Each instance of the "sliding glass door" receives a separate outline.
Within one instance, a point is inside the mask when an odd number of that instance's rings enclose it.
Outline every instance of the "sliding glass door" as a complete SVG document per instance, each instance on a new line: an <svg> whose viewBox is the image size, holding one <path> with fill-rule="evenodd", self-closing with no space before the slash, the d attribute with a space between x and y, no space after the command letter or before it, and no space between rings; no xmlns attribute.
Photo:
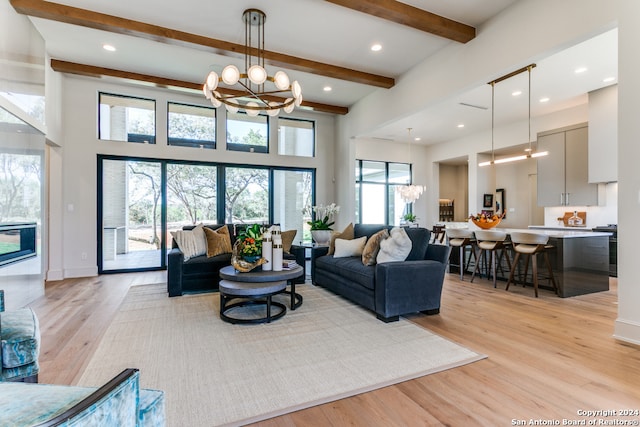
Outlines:
<svg viewBox="0 0 640 427"><path fill-rule="evenodd" d="M162 268L166 265L164 260L166 235L163 234L164 196L162 173L162 166L161 162L129 160L116 160L104 159L101 163L101 209L99 246L101 247L99 263L99 272L114 272L128 270L140 270Z"/></svg>
<svg viewBox="0 0 640 427"><path fill-rule="evenodd" d="M171 232L194 224L257 223L278 223L285 230L297 229L296 242L311 241L309 231L305 227L303 212L308 211L313 199L314 171L251 165L234 165L186 162L171 160L128 158L113 156L99 156L98 237L99 273L108 273L162 269L166 268L166 255L172 244Z"/></svg>

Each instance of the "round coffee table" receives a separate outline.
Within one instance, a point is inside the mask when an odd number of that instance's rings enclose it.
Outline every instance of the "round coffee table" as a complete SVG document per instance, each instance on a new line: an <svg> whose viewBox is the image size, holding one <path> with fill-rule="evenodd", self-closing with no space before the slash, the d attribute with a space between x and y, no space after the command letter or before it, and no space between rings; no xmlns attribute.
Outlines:
<svg viewBox="0 0 640 427"><path fill-rule="evenodd" d="M272 301L272 296L282 292L286 287L287 282L285 280L269 282L257 282L255 283L221 280L219 284L220 302L220 315L221 319L227 322L235 324L260 323L269 323L273 320L276 320L285 315L287 309L285 305L279 302ZM256 318L250 318L232 317L228 313L235 308L242 307L249 307L252 306L265 306L266 310L265 316ZM280 309L275 315L272 315L272 305ZM229 302L234 299L240 299L240 301L229 305Z"/></svg>
<svg viewBox="0 0 640 427"><path fill-rule="evenodd" d="M291 294L291 299L290 308L292 311L302 305L303 299L301 295L295 292L295 283L293 280L303 274L303 268L299 265L289 269L284 269L281 271L264 271L260 270L247 272L238 272L231 265L220 268L220 275L221 279L237 282L259 283L280 281L284 280L291 285L291 291L283 290L281 293Z"/></svg>

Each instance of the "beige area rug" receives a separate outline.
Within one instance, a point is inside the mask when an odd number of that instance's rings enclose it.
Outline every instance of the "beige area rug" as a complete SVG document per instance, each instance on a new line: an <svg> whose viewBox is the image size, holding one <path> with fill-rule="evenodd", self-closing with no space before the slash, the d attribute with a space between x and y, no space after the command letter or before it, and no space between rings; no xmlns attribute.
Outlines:
<svg viewBox="0 0 640 427"><path fill-rule="evenodd" d="M80 380L80 385L95 386L102 384L126 367L140 368L142 387L165 390L168 426L196 426L241 425L350 396L476 361L485 357L436 335L406 320L386 324L376 319L375 315L323 289L307 284L295 288L305 297L302 306L270 324L250 325L231 325L219 319L219 297L217 293L168 298L165 284L132 287Z"/></svg>

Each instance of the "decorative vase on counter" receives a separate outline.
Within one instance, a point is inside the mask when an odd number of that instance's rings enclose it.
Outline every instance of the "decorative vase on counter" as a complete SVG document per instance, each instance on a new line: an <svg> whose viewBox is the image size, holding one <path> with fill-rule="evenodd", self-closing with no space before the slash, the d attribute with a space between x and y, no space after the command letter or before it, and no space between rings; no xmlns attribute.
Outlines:
<svg viewBox="0 0 640 427"><path fill-rule="evenodd" d="M328 245L331 239L332 231L333 230L311 230L312 237L314 241L316 244L321 245Z"/></svg>

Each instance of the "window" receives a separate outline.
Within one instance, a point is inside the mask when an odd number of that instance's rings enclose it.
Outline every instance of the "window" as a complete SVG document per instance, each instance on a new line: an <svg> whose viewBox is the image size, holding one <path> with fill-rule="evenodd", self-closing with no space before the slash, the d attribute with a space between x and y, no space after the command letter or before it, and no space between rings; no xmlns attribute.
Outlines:
<svg viewBox="0 0 640 427"><path fill-rule="evenodd" d="M117 95L111 94L99 93L99 139L106 140L120 141L155 144L155 102L154 100Z"/></svg>
<svg viewBox="0 0 640 427"><path fill-rule="evenodd" d="M255 167L247 167L243 168L235 167L227 167L225 177L225 223L269 223L269 173L268 169L259 169Z"/></svg>
<svg viewBox="0 0 640 427"><path fill-rule="evenodd" d="M235 113L227 112L227 150L268 153L268 138L269 132L268 121L268 117L264 115L260 115L252 117L243 112L239 112Z"/></svg>
<svg viewBox="0 0 640 427"><path fill-rule="evenodd" d="M310 211L312 203L312 194L313 176L312 172L305 170L274 170L274 175L272 187L273 199L273 222L280 225L282 230L297 230L295 241L297 242L304 241L311 242L311 238L310 227L304 222L303 212Z"/></svg>
<svg viewBox="0 0 640 427"><path fill-rule="evenodd" d="M168 105L168 145L215 149L216 145L215 134L216 136L216 110L211 107L207 107L179 104L170 102Z"/></svg>
<svg viewBox="0 0 640 427"><path fill-rule="evenodd" d="M402 216L406 213L411 211L411 205L404 203L396 192L396 186L411 183L411 168L409 164L374 161L356 160L355 176L356 184L356 221L365 224L380 224L399 225Z"/></svg>
<svg viewBox="0 0 640 427"><path fill-rule="evenodd" d="M305 234L303 212L313 199L315 170L255 165L234 165L221 163L191 162L177 160L136 158L120 156L98 155L98 254L98 273L150 270L166 268L166 254L172 244L171 232L188 225L202 223L207 224L278 223L286 230L297 229L296 241L311 239ZM0 256L2 239L0 235Z"/></svg>
<svg viewBox="0 0 640 427"><path fill-rule="evenodd" d="M299 156L304 157L313 157L315 148L315 125L314 121L294 119L278 118L278 154L283 155Z"/></svg>

